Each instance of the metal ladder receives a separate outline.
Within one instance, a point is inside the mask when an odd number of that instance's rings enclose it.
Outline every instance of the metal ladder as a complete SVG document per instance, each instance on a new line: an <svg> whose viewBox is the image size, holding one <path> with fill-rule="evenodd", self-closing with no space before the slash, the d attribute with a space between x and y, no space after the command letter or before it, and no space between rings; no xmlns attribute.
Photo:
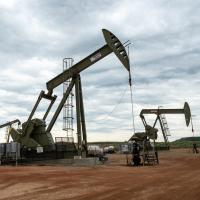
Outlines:
<svg viewBox="0 0 200 200"><path fill-rule="evenodd" d="M155 154L149 153L145 155L145 164L151 165L155 165L156 161L156 159L154 155Z"/></svg>
<svg viewBox="0 0 200 200"><path fill-rule="evenodd" d="M71 91L69 96L64 105L63 110L63 129L66 133L67 139L68 141L66 142L72 143L74 142L73 133L74 130L73 125L74 116L73 115L73 111L74 107L73 102L74 95L73 91ZM64 58L63 61L63 71L67 70L68 69L72 66L74 61L73 58ZM69 85L71 80L69 79L63 83L63 94L65 93Z"/></svg>
<svg viewBox="0 0 200 200"><path fill-rule="evenodd" d="M157 152L149 151L147 152L142 155L143 159L143 165L154 165L159 164L159 162L158 158L155 153Z"/></svg>
<svg viewBox="0 0 200 200"><path fill-rule="evenodd" d="M171 136L168 125L166 118L164 114L161 114L160 117L163 128L163 129L165 136L165 137L168 143L168 137Z"/></svg>

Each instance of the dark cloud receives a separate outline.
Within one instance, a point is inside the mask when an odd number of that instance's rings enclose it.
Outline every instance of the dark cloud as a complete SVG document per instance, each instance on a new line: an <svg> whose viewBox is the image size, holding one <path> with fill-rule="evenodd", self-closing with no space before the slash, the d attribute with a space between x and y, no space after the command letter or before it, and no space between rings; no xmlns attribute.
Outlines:
<svg viewBox="0 0 200 200"><path fill-rule="evenodd" d="M44 0L32 0L26 1L14 0L12 1L1 1L0 6L0 40L1 44L0 51L0 91L1 122L17 117L26 120L40 91L46 89L45 83L62 71L62 58L71 56L77 62L105 44L101 29L106 28L112 31L123 41L130 40L132 44L130 50L131 69L133 77L133 83L134 111L137 116L142 108L164 105L166 107L181 107L184 101L188 101L197 121L200 111L198 103L200 99L199 93L200 57L200 42L199 1L189 2L185 0L181 1L163 1L157 0L153 2L145 0L141 1L126 0L122 2L111 0L96 1ZM115 55L111 54L82 73L82 82L89 139L94 141L107 139L116 140L126 140L132 133L132 121L131 116L130 93L128 86L128 74ZM182 130L185 123L179 124L169 119L171 128ZM143 130L141 120L136 116L136 130ZM60 130L62 126L62 115L56 124L55 130ZM62 93L62 86L54 90L60 100ZM38 110L40 116L45 109L46 102ZM197 122L195 127L199 132L200 128ZM59 103L56 102L51 115ZM122 96L122 102L115 108ZM182 134L187 137L187 130Z"/></svg>

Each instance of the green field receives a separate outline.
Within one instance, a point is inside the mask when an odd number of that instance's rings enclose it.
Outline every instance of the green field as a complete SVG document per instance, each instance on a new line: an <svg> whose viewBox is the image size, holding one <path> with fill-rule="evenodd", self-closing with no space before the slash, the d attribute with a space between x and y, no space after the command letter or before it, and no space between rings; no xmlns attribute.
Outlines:
<svg viewBox="0 0 200 200"><path fill-rule="evenodd" d="M193 143L196 143L198 148L199 146L200 148L200 137L188 137L186 138L182 138L173 142L170 143L171 148L188 148L192 147Z"/></svg>
<svg viewBox="0 0 200 200"><path fill-rule="evenodd" d="M178 140L171 142L170 143L170 148L191 148L194 142L197 144L197 147L200 147L200 137L189 137L185 138L182 138ZM115 150L119 149L119 146L123 144L127 144L127 142L116 142L112 141L114 142L90 142L89 145L99 145L100 147L113 146L117 149ZM162 142L157 142L156 145L158 147L162 147L166 145Z"/></svg>

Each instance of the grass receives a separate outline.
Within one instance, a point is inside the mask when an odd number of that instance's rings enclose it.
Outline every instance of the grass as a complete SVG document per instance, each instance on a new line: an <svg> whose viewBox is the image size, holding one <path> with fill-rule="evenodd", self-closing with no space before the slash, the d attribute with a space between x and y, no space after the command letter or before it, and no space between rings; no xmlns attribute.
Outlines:
<svg viewBox="0 0 200 200"><path fill-rule="evenodd" d="M197 144L197 147L200 147L200 137L185 137L187 138L182 138L178 140L171 142L170 143L170 148L191 148L194 142ZM96 144L94 145L99 145L100 147L113 146L117 149L119 149L120 145L125 144L127 144L127 142L119 142L110 141L106 142L92 142L88 143L89 145ZM157 142L156 145L158 147L163 147L165 146L164 142Z"/></svg>

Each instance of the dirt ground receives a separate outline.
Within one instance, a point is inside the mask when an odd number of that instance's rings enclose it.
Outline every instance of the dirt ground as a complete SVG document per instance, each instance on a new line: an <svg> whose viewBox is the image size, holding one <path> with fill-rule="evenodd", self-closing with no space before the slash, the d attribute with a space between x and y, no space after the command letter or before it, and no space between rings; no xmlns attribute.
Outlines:
<svg viewBox="0 0 200 200"><path fill-rule="evenodd" d="M103 166L87 167L46 166L24 166L12 167L0 166L0 199L32 200L30 199L39 200L47 199L50 200L64 199L91 200L100 200L104 199L109 200L129 200L133 199L142 200L161 200L179 200L200 200L200 154L194 155L190 150L186 149L187 150L172 150L168 152L159 152L160 162L160 166L130 167L126 166L126 159L125 155L114 154L109 156L109 163Z"/></svg>

